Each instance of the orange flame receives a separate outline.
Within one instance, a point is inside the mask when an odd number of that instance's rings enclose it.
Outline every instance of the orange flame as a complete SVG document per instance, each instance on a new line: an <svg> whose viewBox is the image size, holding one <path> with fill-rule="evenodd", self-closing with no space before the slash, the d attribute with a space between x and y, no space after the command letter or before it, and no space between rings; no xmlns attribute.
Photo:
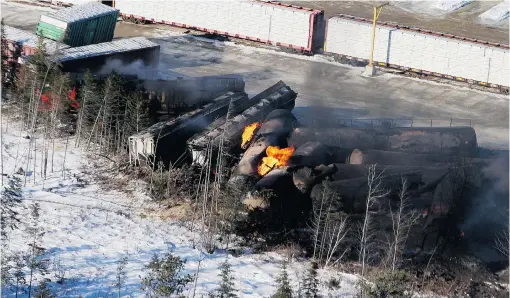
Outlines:
<svg viewBox="0 0 510 298"><path fill-rule="evenodd" d="M266 150L266 154L267 156L263 158L261 163L258 167L258 172L262 177L268 173L273 169L287 165L288 160L292 155L295 149L294 147L289 147L280 149L278 146L269 146Z"/></svg>
<svg viewBox="0 0 510 298"><path fill-rule="evenodd" d="M255 122L251 124L245 127L245 128L242 135L242 141L241 148L243 148L244 149L246 145L250 142L254 135L256 130L261 126L261 123L257 122Z"/></svg>

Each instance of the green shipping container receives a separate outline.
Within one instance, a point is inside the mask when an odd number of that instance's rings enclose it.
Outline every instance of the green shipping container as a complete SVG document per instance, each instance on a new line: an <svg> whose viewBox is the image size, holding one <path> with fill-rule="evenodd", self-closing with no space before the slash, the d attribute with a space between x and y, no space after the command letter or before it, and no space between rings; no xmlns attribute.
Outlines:
<svg viewBox="0 0 510 298"><path fill-rule="evenodd" d="M119 10L97 2L92 2L83 5L79 5L49 13L46 15L42 15L39 22L36 30L36 34L49 39L62 42L70 46L75 47L112 41L116 24L119 14Z"/></svg>

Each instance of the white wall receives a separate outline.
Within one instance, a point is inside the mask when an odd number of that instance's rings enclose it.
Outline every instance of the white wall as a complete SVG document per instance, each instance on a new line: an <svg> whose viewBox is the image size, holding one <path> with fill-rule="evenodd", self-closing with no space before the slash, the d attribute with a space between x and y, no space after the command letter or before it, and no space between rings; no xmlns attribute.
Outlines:
<svg viewBox="0 0 510 298"><path fill-rule="evenodd" d="M509 86L509 50L437 36L384 26L377 25L374 55L374 61L381 62L464 78L506 86ZM367 23L333 17L328 22L325 52L340 54L365 59L369 59L372 30L372 25Z"/></svg>
<svg viewBox="0 0 510 298"><path fill-rule="evenodd" d="M221 32L226 32L230 35L237 34L263 40L269 40L274 43L278 42L308 49L311 11L294 9L252 1L232 0L208 1L170 1L152 0L145 1L123 0L115 0L115 7L124 14L140 16L157 21L174 22L194 27L204 28Z"/></svg>

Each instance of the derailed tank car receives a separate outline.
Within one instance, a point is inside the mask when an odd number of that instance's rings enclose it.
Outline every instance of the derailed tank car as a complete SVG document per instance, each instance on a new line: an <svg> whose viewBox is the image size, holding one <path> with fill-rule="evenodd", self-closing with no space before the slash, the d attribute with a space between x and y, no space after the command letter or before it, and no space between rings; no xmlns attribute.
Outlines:
<svg viewBox="0 0 510 298"><path fill-rule="evenodd" d="M228 76L216 76L192 78L179 78L172 80L145 80L142 82L144 90L150 93L150 98L156 98L161 104L160 112L164 114L175 115L191 107L208 102L226 92L244 92L245 83L242 77L238 75L232 75Z"/></svg>

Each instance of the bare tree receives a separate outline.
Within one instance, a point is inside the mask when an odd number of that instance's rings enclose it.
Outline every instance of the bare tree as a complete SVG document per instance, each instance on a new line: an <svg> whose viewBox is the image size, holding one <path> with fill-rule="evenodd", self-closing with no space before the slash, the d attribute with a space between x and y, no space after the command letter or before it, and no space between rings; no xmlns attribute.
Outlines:
<svg viewBox="0 0 510 298"><path fill-rule="evenodd" d="M395 210L392 208L391 203L389 209L392 222L392 232L388 254L388 258L391 265L391 270L394 271L400 259L409 234L410 230L418 218L416 210L408 210L410 206L408 192L408 182L405 177L401 177L401 186L398 192L398 202Z"/></svg>
<svg viewBox="0 0 510 298"><path fill-rule="evenodd" d="M509 248L510 244L509 237L509 233L508 224L503 230L498 233L497 234L495 238L495 246L498 251L507 258L509 257Z"/></svg>
<svg viewBox="0 0 510 298"><path fill-rule="evenodd" d="M340 218L332 220L326 222L324 233L326 234L325 243L326 248L325 253L324 268L331 266L335 266L342 258L347 250L346 248L340 255L341 245L348 231L346 223L348 217L342 215Z"/></svg>
<svg viewBox="0 0 510 298"><path fill-rule="evenodd" d="M335 211L339 201L338 197L329 187L327 183L324 183L322 193L318 200L313 203L313 212L311 228L314 249L313 254L313 258L322 264L325 269L329 266L333 266L338 263L346 252L340 253L342 242L347 234L348 230L346 224L347 220L347 216Z"/></svg>
<svg viewBox="0 0 510 298"><path fill-rule="evenodd" d="M365 211L363 221L360 228L359 235L359 239L360 243L359 248L359 261L361 265L360 280L362 284L364 281L367 266L372 256L371 253L372 248L375 243L375 233L372 220L373 208L378 205L379 201L388 195L389 191L385 190L382 184L382 176L384 171L378 173L376 169L376 164L368 166L367 183L368 191L365 204ZM364 298L365 292L365 286L360 286L360 296Z"/></svg>

